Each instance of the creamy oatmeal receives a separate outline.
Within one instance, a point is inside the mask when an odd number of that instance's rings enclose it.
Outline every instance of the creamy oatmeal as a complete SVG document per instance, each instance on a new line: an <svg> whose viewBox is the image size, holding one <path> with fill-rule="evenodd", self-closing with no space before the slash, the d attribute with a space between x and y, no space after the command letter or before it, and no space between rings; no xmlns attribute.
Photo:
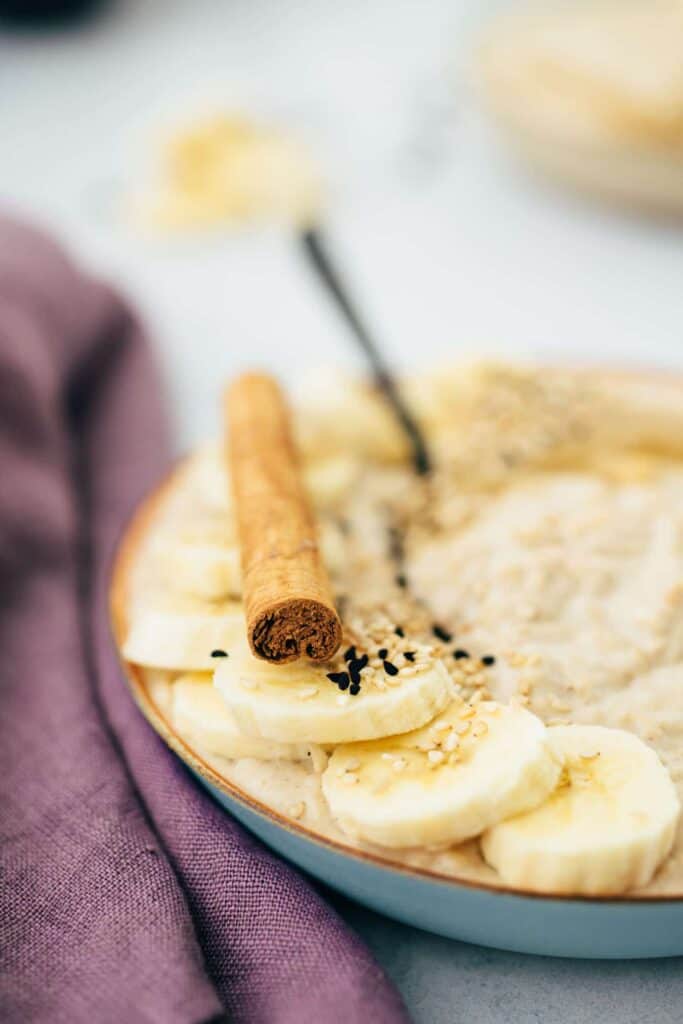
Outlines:
<svg viewBox="0 0 683 1024"><path fill-rule="evenodd" d="M575 763L531 757L537 718L560 743L563 725L605 726L635 734L658 754L681 795L683 784L683 498L683 427L676 382L616 375L492 366L460 369L411 382L405 391L426 425L437 466L430 478L419 479L407 468L401 439L377 397L360 386L302 403L298 421L305 471L344 628L343 647L328 666L262 666L245 651L228 483L218 449L208 448L190 460L167 491L133 569L130 604L131 633L125 656L146 666L149 689L175 728L222 777L309 829L378 854L465 878L501 882L501 876L483 861L478 835L494 825L491 792L501 793L510 819L570 789L582 800L602 771L601 785L616 785L616 803L632 762L618 751L613 771L607 733L589 732ZM413 846L391 816L417 789L435 806ZM683 891L680 835L647 892ZM493 740L505 741L529 729L523 756L515 743L505 755L513 781L499 775ZM637 801L626 825L615 817L611 835L627 835L633 865L642 852L631 834L639 812ZM449 773L468 797L446 816L440 803ZM665 786L658 760L641 745L644 778ZM510 829L499 835L511 860L519 836ZM479 831L458 831L453 822L474 820L482 814ZM637 888L649 875L634 870L621 888ZM664 856L676 816L670 808L666 835L657 847ZM482 804L472 787L489 785ZM377 846L367 836L392 836Z"/></svg>

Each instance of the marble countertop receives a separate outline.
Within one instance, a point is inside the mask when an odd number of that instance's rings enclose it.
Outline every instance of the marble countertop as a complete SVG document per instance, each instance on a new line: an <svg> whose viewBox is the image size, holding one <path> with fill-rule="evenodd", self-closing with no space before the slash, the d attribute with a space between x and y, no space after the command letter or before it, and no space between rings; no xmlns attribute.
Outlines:
<svg viewBox="0 0 683 1024"><path fill-rule="evenodd" d="M198 109L245 106L294 126L317 152L330 182L329 230L368 317L399 366L478 352L683 365L683 231L594 208L531 181L499 152L467 93L464 71L470 40L494 3L489 0L351 0L335 5L316 0L191 0L119 0L99 21L74 33L42 37L0 35L0 200L18 211L36 216L61 233L85 262L101 270L135 298L155 335L173 403L180 447L217 431L217 396L224 378L244 365L268 365L291 382L313 365L357 363L343 326L313 282L291 237L279 232L257 232L164 244L137 237L120 213L124 194L142 172L145 154L159 126ZM586 1024L663 1024L681 1020L683 972L679 961L616 963L545 960L471 947L422 933L339 901L341 913L364 936L401 989L417 1023L444 1024L475 1019L482 1024Z"/></svg>

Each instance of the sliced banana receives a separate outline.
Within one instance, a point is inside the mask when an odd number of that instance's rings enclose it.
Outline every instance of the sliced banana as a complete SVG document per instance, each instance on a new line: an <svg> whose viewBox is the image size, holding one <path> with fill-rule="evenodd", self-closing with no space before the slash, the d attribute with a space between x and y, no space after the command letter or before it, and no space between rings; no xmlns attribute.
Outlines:
<svg viewBox="0 0 683 1024"><path fill-rule="evenodd" d="M234 527L227 512L206 508L195 510L189 521L171 522L155 539L152 553L159 573L171 590L196 596L211 601L229 597L236 598L241 594L240 554Z"/></svg>
<svg viewBox="0 0 683 1024"><path fill-rule="evenodd" d="M237 727L233 717L214 685L210 673L194 673L178 677L172 685L172 717L174 724L182 736L212 754L231 759L247 757L262 760L283 760L302 761L308 759L309 746L284 744L245 735Z"/></svg>
<svg viewBox="0 0 683 1024"><path fill-rule="evenodd" d="M568 725L547 729L550 746L564 766L557 789L542 806L494 826L481 838L482 855L508 885L545 892L586 894L614 894L647 884L672 848L680 807L673 783L655 752L630 732L597 726Z"/></svg>
<svg viewBox="0 0 683 1024"><path fill-rule="evenodd" d="M304 468L304 479L307 490L314 504L323 508L336 503L350 491L360 472L360 463L359 458L344 454L339 454L312 461Z"/></svg>
<svg viewBox="0 0 683 1024"><path fill-rule="evenodd" d="M348 834L389 848L460 842L477 835L492 824L541 804L555 787L561 770L547 745L543 723L524 708L485 702L471 706L457 699L428 726L406 734L368 743L354 743L336 748L322 777L323 792L339 825Z"/></svg>
<svg viewBox="0 0 683 1024"><path fill-rule="evenodd" d="M242 606L235 602L209 603L186 595L146 602L134 610L128 634L123 647L123 655L126 660L149 667L181 671L186 670L208 670L215 667L215 660L211 656L213 650L229 651L243 640L245 627Z"/></svg>
<svg viewBox="0 0 683 1024"><path fill-rule="evenodd" d="M219 442L207 442L191 454L181 466L180 486L191 498L195 506L219 509L232 507L231 489L224 448Z"/></svg>
<svg viewBox="0 0 683 1024"><path fill-rule="evenodd" d="M453 693L451 679L442 663L435 661L423 671L404 677L400 674L392 679L392 685L375 686L361 672L361 692L355 695L340 691L326 675L331 669L302 661L287 665L273 666L255 658L244 646L234 657L222 659L215 672L215 684L230 708L239 727L248 734L286 742L338 743L389 735L420 726L431 719L449 703Z"/></svg>

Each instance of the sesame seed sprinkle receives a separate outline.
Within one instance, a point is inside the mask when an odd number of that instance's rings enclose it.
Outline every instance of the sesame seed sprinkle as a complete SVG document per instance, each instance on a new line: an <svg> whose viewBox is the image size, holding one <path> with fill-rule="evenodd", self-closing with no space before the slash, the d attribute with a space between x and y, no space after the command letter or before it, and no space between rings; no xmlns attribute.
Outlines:
<svg viewBox="0 0 683 1024"><path fill-rule="evenodd" d="M317 686L308 686L304 687L300 690L298 695L300 699L304 700L309 699L317 695L319 691Z"/></svg>
<svg viewBox="0 0 683 1024"><path fill-rule="evenodd" d="M344 690L348 689L350 681L349 676L347 672L333 672L331 673L327 673L327 678L332 682L339 687L340 690Z"/></svg>
<svg viewBox="0 0 683 1024"><path fill-rule="evenodd" d="M432 631L435 637L445 643L449 643L453 639L453 635L443 627L438 624L434 624L432 627Z"/></svg>
<svg viewBox="0 0 683 1024"><path fill-rule="evenodd" d="M211 658L225 658L229 656L227 652L221 649L214 649L211 653Z"/></svg>

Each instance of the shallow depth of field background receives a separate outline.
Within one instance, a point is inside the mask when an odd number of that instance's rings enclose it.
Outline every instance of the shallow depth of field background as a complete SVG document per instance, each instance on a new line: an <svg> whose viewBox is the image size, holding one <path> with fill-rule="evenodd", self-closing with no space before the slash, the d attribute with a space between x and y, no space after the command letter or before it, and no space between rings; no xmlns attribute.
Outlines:
<svg viewBox="0 0 683 1024"><path fill-rule="evenodd" d="M290 125L308 140L329 181L331 231L350 279L380 337L404 366L473 351L569 354L573 358L648 360L675 366L683 356L683 231L606 211L528 179L498 146L466 89L467 57L478 28L498 5L486 0L346 0L342 5L312 0L119 0L106 5L101 16L75 31L38 35L0 33L0 198L17 209L39 216L62 233L76 250L133 294L153 327L167 364L177 407L180 439L184 444L213 430L219 381L238 364L254 359L290 376L315 363L352 363L354 356L345 331L282 232L251 232L170 243L144 241L123 223L119 207L124 190L137 180L159 129L199 110L233 108L250 110Z"/></svg>

